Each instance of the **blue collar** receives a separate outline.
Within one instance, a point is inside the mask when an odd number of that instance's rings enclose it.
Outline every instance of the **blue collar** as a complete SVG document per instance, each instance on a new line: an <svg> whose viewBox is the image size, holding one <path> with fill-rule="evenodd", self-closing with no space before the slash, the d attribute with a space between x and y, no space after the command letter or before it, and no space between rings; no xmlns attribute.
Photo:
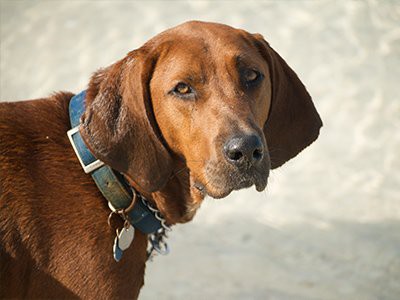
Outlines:
<svg viewBox="0 0 400 300"><path fill-rule="evenodd" d="M107 201L111 209L119 211L126 210L125 216L131 225L145 234L151 234L156 232L162 228L162 224L154 211L150 210L146 204L146 200L129 185L124 178L123 175L106 165L95 157L86 146L79 132L80 119L85 110L85 101L86 91L83 91L71 98L69 106L69 116L72 129L68 131L69 138L77 156L85 172L91 175L97 186ZM136 193L135 202L133 208L130 207L134 197Z"/></svg>

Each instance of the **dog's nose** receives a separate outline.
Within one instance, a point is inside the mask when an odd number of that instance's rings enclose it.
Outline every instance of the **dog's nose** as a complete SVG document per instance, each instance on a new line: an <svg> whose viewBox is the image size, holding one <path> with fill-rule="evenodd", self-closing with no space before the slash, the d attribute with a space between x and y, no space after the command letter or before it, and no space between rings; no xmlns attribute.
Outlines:
<svg viewBox="0 0 400 300"><path fill-rule="evenodd" d="M257 162L261 161L264 155L264 148L261 139L258 135L244 135L236 136L227 141L224 146L224 152L227 159L230 163L235 165L239 167L247 165L249 167L256 164Z"/></svg>

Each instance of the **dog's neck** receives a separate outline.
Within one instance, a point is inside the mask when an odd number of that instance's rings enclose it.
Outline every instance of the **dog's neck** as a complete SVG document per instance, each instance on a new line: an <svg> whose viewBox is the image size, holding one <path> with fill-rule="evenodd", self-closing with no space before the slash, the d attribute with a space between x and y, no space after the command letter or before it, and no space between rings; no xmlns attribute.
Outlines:
<svg viewBox="0 0 400 300"><path fill-rule="evenodd" d="M136 189L158 208L166 220L168 224L172 225L178 223L185 223L192 220L197 210L200 206L204 198L204 197L197 189L193 188L190 179L190 172L183 162L178 161L174 169L176 170L162 189L153 193L149 193L143 190L133 182L130 182L135 189Z"/></svg>

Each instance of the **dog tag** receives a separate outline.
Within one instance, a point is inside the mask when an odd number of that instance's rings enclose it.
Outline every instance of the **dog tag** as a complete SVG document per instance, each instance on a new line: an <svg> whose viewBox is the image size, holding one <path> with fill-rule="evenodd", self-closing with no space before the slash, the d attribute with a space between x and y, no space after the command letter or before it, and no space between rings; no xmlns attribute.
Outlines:
<svg viewBox="0 0 400 300"><path fill-rule="evenodd" d="M133 226L130 223L128 227L126 227L124 226L121 231L118 235L118 247L123 251L129 248L134 238L134 234L135 230Z"/></svg>
<svg viewBox="0 0 400 300"><path fill-rule="evenodd" d="M119 262L121 260L123 253L123 251L119 248L118 243L118 237L115 237L113 248L113 256L115 260L115 261Z"/></svg>

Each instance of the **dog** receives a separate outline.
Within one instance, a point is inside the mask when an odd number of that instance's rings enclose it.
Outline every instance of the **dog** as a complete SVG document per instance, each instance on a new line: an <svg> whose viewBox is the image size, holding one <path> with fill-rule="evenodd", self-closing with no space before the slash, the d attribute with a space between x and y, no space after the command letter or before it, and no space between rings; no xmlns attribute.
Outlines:
<svg viewBox="0 0 400 300"><path fill-rule="evenodd" d="M85 92L79 96L68 92L60 92L43 99L0 103L0 184L1 298L83 298L88 299L137 298L143 285L149 234L153 235L153 250L165 245L159 235L136 228L130 246L122 248L121 228L129 233L132 218L127 214L142 201L148 202L140 209L157 221L162 233L172 225L191 221L206 195L215 198L223 198L233 191L254 186L260 192L266 188L270 170L280 167L317 139L322 122L309 94L295 73L260 34L253 34L221 24L191 21L161 33L110 66L94 73ZM131 208L108 205L103 192L95 184L93 172L99 168L111 169L130 189ZM99 166L86 166L76 149L76 134L80 135L84 145L95 158ZM82 115L78 114L76 130L67 137L72 127L71 101L83 101Z"/></svg>

